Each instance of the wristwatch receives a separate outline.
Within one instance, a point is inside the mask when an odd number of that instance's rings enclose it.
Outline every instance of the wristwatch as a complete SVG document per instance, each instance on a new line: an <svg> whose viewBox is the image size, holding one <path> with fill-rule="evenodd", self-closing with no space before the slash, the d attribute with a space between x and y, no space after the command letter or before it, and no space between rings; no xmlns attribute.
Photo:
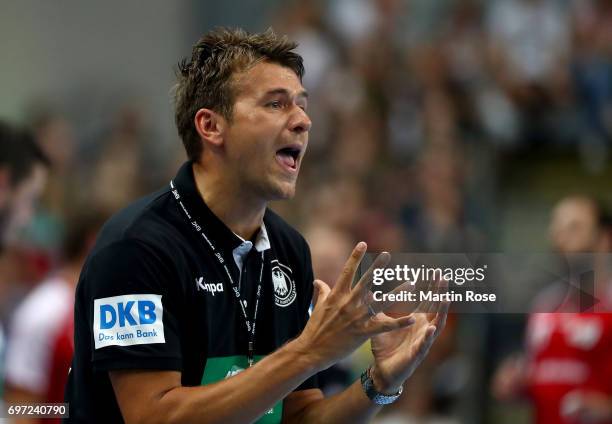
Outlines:
<svg viewBox="0 0 612 424"><path fill-rule="evenodd" d="M403 387L401 385L398 392L390 395L381 393L376 390L374 386L373 380L371 376L371 366L362 373L361 378L361 384L364 391L368 398L378 405L385 405L390 404L397 400L403 391Z"/></svg>

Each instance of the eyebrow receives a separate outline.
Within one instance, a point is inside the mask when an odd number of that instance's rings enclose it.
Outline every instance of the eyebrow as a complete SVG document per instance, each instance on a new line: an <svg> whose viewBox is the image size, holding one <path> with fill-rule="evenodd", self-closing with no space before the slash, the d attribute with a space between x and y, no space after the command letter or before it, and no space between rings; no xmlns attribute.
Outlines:
<svg viewBox="0 0 612 424"><path fill-rule="evenodd" d="M284 88L278 88L267 91L265 94L266 96L271 95L277 94L281 94L289 96L289 90L288 90ZM295 96L297 97L308 98L308 93L306 90L302 90Z"/></svg>

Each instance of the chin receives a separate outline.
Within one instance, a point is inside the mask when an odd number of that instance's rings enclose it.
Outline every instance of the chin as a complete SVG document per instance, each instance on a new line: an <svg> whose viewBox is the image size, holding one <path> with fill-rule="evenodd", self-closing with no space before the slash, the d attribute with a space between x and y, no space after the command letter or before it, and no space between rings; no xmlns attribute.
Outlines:
<svg viewBox="0 0 612 424"><path fill-rule="evenodd" d="M272 201L284 200L288 200L292 199L295 195L295 189L291 189L293 190L284 190L275 192L273 196Z"/></svg>
<svg viewBox="0 0 612 424"><path fill-rule="evenodd" d="M270 201L287 200L291 199L295 196L296 188L295 182L284 182L277 184L269 190L270 196Z"/></svg>
<svg viewBox="0 0 612 424"><path fill-rule="evenodd" d="M292 199L295 195L296 192L297 178L288 178L283 175L279 176L275 175L268 175L267 178L258 180L252 179L251 189L256 193L261 200L268 202Z"/></svg>

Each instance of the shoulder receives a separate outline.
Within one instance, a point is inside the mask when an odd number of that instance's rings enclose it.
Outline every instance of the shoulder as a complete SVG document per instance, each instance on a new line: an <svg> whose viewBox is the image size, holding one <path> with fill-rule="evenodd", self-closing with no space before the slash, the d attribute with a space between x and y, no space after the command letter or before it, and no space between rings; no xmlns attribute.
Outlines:
<svg viewBox="0 0 612 424"><path fill-rule="evenodd" d="M170 202L171 198L170 189L166 187L137 200L115 214L105 223L100 232L92 251L94 255L108 246L126 239L132 239L155 244L159 237L173 231L172 219L173 213Z"/></svg>
<svg viewBox="0 0 612 424"><path fill-rule="evenodd" d="M127 255L130 260L135 260L151 258L164 262L173 262L177 257L177 251L185 246L185 235L183 229L184 223L181 218L174 203L174 199L168 186L146 196L134 202L112 216L102 227L86 263L85 269L93 262L103 262L107 259L123 261Z"/></svg>
<svg viewBox="0 0 612 424"><path fill-rule="evenodd" d="M138 290L159 288L174 279L182 265L180 253L186 244L183 232L180 227L182 221L178 220L169 189L163 189L138 200L116 214L104 225L89 256L86 261L82 271L77 292L93 290L92 295L111 292L120 292L130 288Z"/></svg>

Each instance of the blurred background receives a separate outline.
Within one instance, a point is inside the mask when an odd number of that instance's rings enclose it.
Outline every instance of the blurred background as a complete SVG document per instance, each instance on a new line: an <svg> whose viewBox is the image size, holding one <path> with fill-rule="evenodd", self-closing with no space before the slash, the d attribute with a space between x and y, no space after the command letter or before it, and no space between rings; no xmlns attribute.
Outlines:
<svg viewBox="0 0 612 424"><path fill-rule="evenodd" d="M240 26L253 32L270 27L299 41L306 68L304 83L309 92L309 114L314 122L295 200L272 205L287 220L301 230L311 244L316 277L333 282L355 241L366 240L371 251L412 252L544 252L564 249L548 231L554 205L569 195L591 196L605 209L612 203L612 0L333 0L219 2L215 1L82 2L74 0L4 2L0 16L0 119L29 127L50 161L46 185L24 229L8 242L0 258L0 319L5 335L5 395L11 399L36 398L49 390L49 365L10 374L33 341L19 334L64 334L70 341L71 286L101 221L138 197L167 184L186 157L174 126L170 92L177 60L189 54L193 43L212 26ZM409 384L401 401L380 414L379 422L531 423L534 412L530 402L507 403L494 396L495 371L506 356L523 348L526 316L452 316L448 330ZM358 376L369 358L360 351L329 374L329 393ZM609 238L610 224L595 212L594 230ZM55 339L31 360L48 363ZM609 250L609 243L582 245L582 251ZM572 212L587 219L592 211L588 208ZM59 350L69 358L70 343Z"/></svg>

